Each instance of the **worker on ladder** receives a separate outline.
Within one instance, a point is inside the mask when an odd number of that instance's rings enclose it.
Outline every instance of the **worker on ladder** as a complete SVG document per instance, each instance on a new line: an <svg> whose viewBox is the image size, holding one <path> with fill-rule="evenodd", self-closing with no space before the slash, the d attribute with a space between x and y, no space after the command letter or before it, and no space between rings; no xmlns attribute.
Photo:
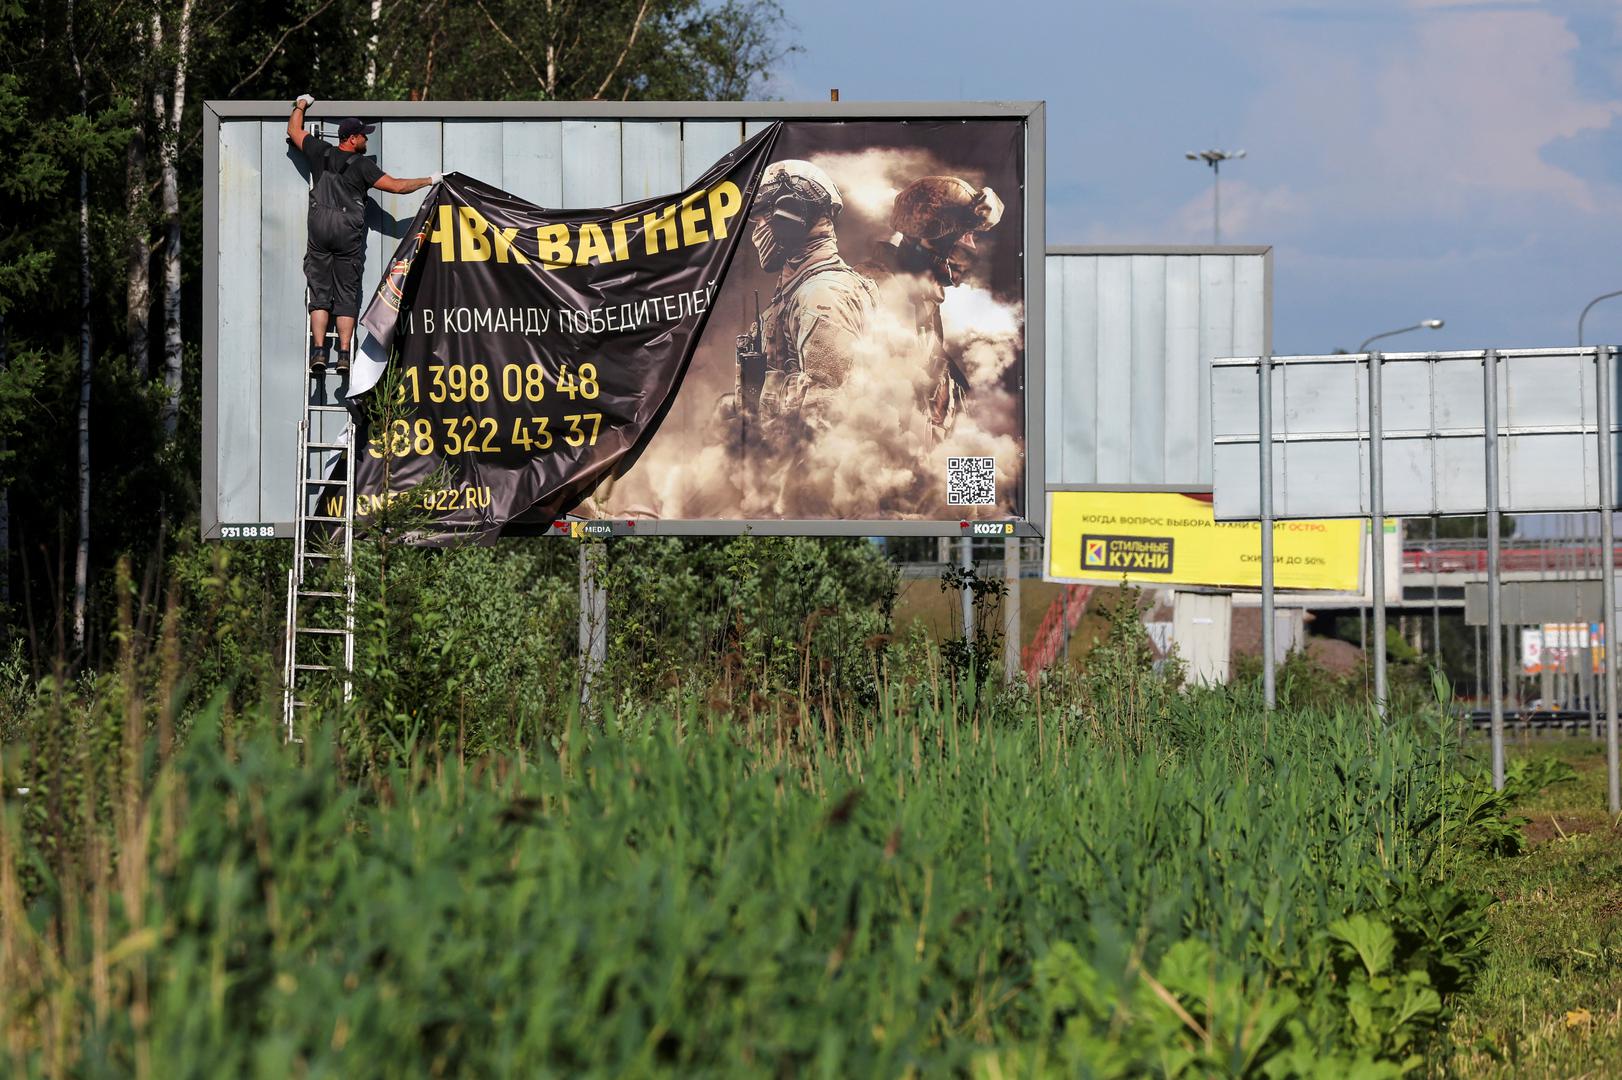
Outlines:
<svg viewBox="0 0 1622 1080"><path fill-rule="evenodd" d="M375 160L365 156L367 137L376 128L351 117L339 121L337 147L305 130L305 112L316 100L306 93L295 101L287 128L288 138L307 160L311 174L307 251L304 259L311 338L309 365L311 376L323 376L328 365L327 337L329 318L336 316L338 355L333 367L340 378L348 375L355 324L358 317L366 235L364 212L367 193L372 187L395 194L410 194L440 181L441 173L405 180L385 174Z"/></svg>

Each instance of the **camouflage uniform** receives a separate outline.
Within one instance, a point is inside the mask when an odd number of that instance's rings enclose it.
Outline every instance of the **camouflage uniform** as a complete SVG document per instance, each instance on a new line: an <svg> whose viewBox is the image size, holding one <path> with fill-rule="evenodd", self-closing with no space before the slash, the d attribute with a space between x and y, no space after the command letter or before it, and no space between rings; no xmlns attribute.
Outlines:
<svg viewBox="0 0 1622 1080"><path fill-rule="evenodd" d="M875 285L841 259L832 235L816 238L784 263L771 304L762 314L759 332L766 356L766 376L760 406L766 415L799 413L811 427L826 427L829 402L848 379L854 360L854 350L864 331L876 301Z"/></svg>
<svg viewBox="0 0 1622 1080"><path fill-rule="evenodd" d="M771 302L739 342L738 388L722 404L733 415L756 416L763 432L780 442L794 434L794 419L813 431L825 429L831 423L832 401L848 378L876 300L875 286L840 257L833 223L844 206L836 186L827 174L810 162L790 159L769 164L763 173L750 234L763 269L779 274Z"/></svg>

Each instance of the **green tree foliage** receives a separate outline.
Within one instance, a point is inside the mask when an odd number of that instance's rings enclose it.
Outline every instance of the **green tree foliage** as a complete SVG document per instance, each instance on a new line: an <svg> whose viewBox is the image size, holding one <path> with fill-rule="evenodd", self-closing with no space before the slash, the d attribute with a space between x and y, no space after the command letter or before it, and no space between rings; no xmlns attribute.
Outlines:
<svg viewBox="0 0 1622 1080"><path fill-rule="evenodd" d="M270 12L251 5L237 6L217 30L241 45L232 96L287 98L307 89L329 98L616 100L723 100L744 98L785 54L783 9L773 0L533 0L432 0L414 5L384 0L374 24L369 0L300 0ZM282 40L296 26L291 48Z"/></svg>

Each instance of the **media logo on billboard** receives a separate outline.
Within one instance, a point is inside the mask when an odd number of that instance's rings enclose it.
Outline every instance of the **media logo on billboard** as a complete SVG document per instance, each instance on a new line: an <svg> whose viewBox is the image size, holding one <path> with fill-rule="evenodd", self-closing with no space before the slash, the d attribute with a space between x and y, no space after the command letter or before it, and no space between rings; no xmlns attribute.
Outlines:
<svg viewBox="0 0 1622 1080"><path fill-rule="evenodd" d="M1131 573L1170 574L1173 568L1174 541L1170 538L1123 536L1105 536L1083 535L1082 540L1083 568L1110 572Z"/></svg>

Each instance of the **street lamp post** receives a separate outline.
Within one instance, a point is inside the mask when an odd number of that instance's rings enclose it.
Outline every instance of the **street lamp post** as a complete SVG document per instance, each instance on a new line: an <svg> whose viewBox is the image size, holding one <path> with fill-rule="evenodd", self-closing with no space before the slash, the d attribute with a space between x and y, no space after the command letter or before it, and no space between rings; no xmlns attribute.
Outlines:
<svg viewBox="0 0 1622 1080"><path fill-rule="evenodd" d="M1425 319L1413 325L1379 333L1364 340L1354 352L1363 353L1368 352L1368 346L1375 341L1421 329L1441 329L1445 324L1443 319ZM1369 526L1370 546L1370 559L1384 559L1383 522L1371 518ZM1368 643L1367 636L1367 610L1359 605L1360 645L1367 656ZM1384 640L1374 643L1380 654L1383 665ZM1383 606L1383 597L1371 597L1373 602ZM1433 515L1431 536L1435 537L1435 520ZM1439 640L1439 630L1433 630Z"/></svg>
<svg viewBox="0 0 1622 1080"><path fill-rule="evenodd" d="M1367 352L1369 345L1374 341L1421 329L1441 329L1445 324L1443 319L1425 319L1416 324L1374 335L1364 341L1354 352L1359 353Z"/></svg>
<svg viewBox="0 0 1622 1080"><path fill-rule="evenodd" d="M1584 343L1584 322L1590 310L1599 303L1608 299L1622 296L1622 289L1604 294L1593 299L1583 308L1578 321L1577 343L1580 348Z"/></svg>
<svg viewBox="0 0 1622 1080"><path fill-rule="evenodd" d="M1211 167L1213 174L1213 244L1220 245L1220 164L1224 161L1241 159L1246 156L1246 151L1242 149L1231 152L1218 149L1209 149L1202 151L1185 153L1185 158L1192 161L1202 161Z"/></svg>
<svg viewBox="0 0 1622 1080"><path fill-rule="evenodd" d="M1615 349L1596 349L1596 375L1598 410L1601 504L1599 511L1601 537L1599 557L1605 640L1604 681L1606 725L1608 806L1612 814L1622 813L1622 754L1619 750L1616 666L1613 639L1622 636L1622 621L1617 618L1615 582L1613 462L1610 395L1614 377ZM1578 321L1578 347L1584 346L1584 322L1590 310L1599 303L1622 295L1622 289L1597 296L1583 308Z"/></svg>

